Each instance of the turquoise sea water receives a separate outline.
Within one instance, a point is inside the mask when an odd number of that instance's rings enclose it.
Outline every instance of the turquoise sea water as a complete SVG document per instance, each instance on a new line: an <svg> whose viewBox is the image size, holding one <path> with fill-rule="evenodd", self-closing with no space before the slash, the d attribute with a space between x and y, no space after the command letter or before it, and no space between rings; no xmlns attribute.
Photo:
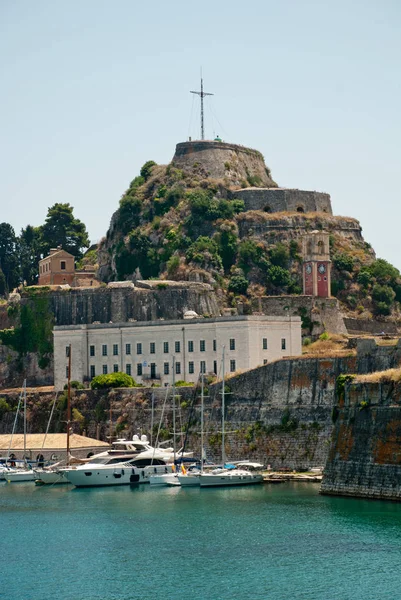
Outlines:
<svg viewBox="0 0 401 600"><path fill-rule="evenodd" d="M334 600L395 600L401 597L401 505L383 502L321 497L315 484L287 484L230 489L133 488L72 489L68 486L36 487L29 483L1 483L0 488L0 523L1 541L0 598L7 600L66 600L197 599Z"/></svg>

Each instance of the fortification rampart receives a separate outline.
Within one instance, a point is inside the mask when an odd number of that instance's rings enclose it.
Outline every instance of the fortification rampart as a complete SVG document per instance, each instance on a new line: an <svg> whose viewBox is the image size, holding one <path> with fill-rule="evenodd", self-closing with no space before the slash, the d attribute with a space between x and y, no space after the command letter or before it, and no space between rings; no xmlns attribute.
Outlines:
<svg viewBox="0 0 401 600"><path fill-rule="evenodd" d="M263 237L268 243L275 244L280 241L287 242L292 239L299 241L300 236L304 233L315 229L337 234L343 237L356 242L363 242L361 226L356 219L345 217L338 217L322 213L296 213L290 214L275 213L271 214L259 211L249 211L238 214L237 221L240 237L245 238L251 236Z"/></svg>
<svg viewBox="0 0 401 600"><path fill-rule="evenodd" d="M401 501L401 385L392 383L363 383L346 385L344 392L338 400L335 423L332 440L321 489L322 494L363 497Z"/></svg>
<svg viewBox="0 0 401 600"><path fill-rule="evenodd" d="M267 187L276 187L276 183L272 179L269 171L266 167L263 156L259 151L238 145L215 141L190 141L177 144L175 154L172 161L175 166L183 170L192 172L201 171L205 177L223 179L229 184L240 186L246 184Z"/></svg>
<svg viewBox="0 0 401 600"><path fill-rule="evenodd" d="M49 292L49 309L54 315L56 325L90 324L94 322L106 323L113 322L126 322L130 320L147 321L166 319L182 318L186 310L193 310L200 315L220 316L220 311L216 296L211 287L207 284L189 283L180 287L170 287L166 284L160 282L160 286L150 289L138 288L115 288L103 287L96 289L87 288L56 291Z"/></svg>
<svg viewBox="0 0 401 600"><path fill-rule="evenodd" d="M245 210L260 210L271 213L287 211L292 212L322 212L331 215L332 211L330 196L329 194L312 191L306 191L297 189L293 189L275 188L277 189L256 188L252 187L236 191L234 196L244 201Z"/></svg>
<svg viewBox="0 0 401 600"><path fill-rule="evenodd" d="M301 295L299 296L264 296L252 299L252 308L254 315L259 313L274 316L281 316L285 315L294 316L302 316L303 335L312 335L316 337L326 331L331 333L342 334L346 334L347 330L345 326L343 317L341 313L338 300L335 298L319 298Z"/></svg>

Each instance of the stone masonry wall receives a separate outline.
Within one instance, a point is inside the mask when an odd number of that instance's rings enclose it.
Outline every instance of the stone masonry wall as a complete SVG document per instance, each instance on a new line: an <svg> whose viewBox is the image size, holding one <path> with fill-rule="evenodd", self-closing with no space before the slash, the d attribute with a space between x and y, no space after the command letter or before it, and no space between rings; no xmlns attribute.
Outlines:
<svg viewBox="0 0 401 600"><path fill-rule="evenodd" d="M201 168L205 176L226 180L228 184L239 186L244 182L248 182L249 178L257 177L260 184L266 187L276 187L276 183L271 179L270 174L266 168L262 154L255 150L239 145L215 141L192 141L177 144L175 154L172 162L177 168L192 172Z"/></svg>
<svg viewBox="0 0 401 600"><path fill-rule="evenodd" d="M49 293L50 309L54 316L56 325L85 324L96 322L104 323L115 322L126 322L132 319L139 321L148 321L160 319L170 319L181 317L188 310L193 310L200 315L220 316L220 312L216 296L211 287L205 284L188 284L186 288L171 289L167 287L158 289L122 288L74 289L66 291L56 291Z"/></svg>
<svg viewBox="0 0 401 600"><path fill-rule="evenodd" d="M322 494L353 496L401 501L401 385L392 383L386 384L374 384L352 384L346 387L344 396L339 399L337 408L338 414L333 433L332 440L321 489Z"/></svg>
<svg viewBox="0 0 401 600"><path fill-rule="evenodd" d="M296 212L322 212L332 215L332 210L330 196L329 194L312 191L307 191L296 189L290 189L278 188L274 189L249 188L238 190L232 195L244 201L245 210L258 210L272 213L285 211Z"/></svg>
<svg viewBox="0 0 401 600"><path fill-rule="evenodd" d="M237 222L239 230L239 235L241 239L254 236L261 237L271 244L275 244L279 242L287 243L291 240L299 241L300 237L303 233L318 230L337 234L349 240L356 242L363 242L362 231L359 222L355 219L334 216L324 213L299 213L288 215L277 213L269 213L258 211L246 211L237 215Z"/></svg>
<svg viewBox="0 0 401 600"><path fill-rule="evenodd" d="M311 330L308 326L303 328L303 334L315 337L326 331L331 333L342 334L347 333L343 317L340 310L337 298L315 298L311 296L263 296L252 300L252 309L255 314L259 313L275 316L281 316L287 314L295 316L301 316L304 320L304 326L308 321L311 325Z"/></svg>

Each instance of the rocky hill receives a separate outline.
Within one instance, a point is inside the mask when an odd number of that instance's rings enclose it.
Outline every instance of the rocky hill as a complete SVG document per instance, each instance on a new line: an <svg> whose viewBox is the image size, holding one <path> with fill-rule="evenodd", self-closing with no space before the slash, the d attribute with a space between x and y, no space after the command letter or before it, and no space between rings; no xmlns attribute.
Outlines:
<svg viewBox="0 0 401 600"><path fill-rule="evenodd" d="M277 187L259 151L223 142L198 141L178 144L172 162L168 165L157 165L152 161L147 161L121 198L119 207L113 216L106 238L102 240L98 251L99 276L103 281L157 278L208 283L222 291L227 306L235 306L238 300L247 308L255 297L286 294L296 295L302 293L301 235L308 231L320 230L329 231L332 263L332 294L340 300L344 311L353 317L398 320L401 295L400 272L385 261L376 259L373 249L363 240L360 222L350 217L333 216L329 194Z"/></svg>

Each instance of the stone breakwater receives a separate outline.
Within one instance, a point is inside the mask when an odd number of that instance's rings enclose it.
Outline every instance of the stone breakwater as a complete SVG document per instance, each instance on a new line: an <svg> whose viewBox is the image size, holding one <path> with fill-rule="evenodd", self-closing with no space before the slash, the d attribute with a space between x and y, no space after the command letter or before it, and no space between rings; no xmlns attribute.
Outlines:
<svg viewBox="0 0 401 600"><path fill-rule="evenodd" d="M337 416L333 431L332 440L321 488L321 494L351 496L395 500L401 501L401 385L393 383L374 383L354 384L345 385L344 393L339 400L336 408Z"/></svg>

